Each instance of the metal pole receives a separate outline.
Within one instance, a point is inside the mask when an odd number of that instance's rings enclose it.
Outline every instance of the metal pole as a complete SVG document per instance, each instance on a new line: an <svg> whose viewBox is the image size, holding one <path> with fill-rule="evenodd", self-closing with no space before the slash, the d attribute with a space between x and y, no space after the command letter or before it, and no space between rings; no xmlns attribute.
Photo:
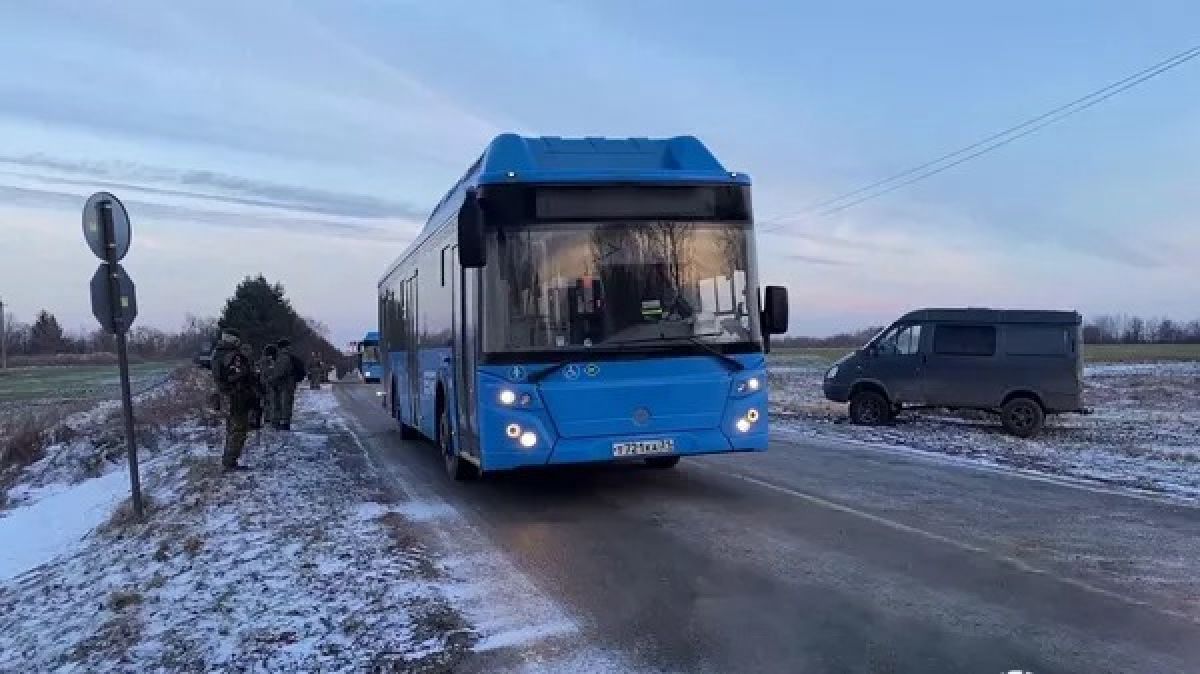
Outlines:
<svg viewBox="0 0 1200 674"><path fill-rule="evenodd" d="M116 248L111 208L108 203L101 202L97 204L98 221L104 236L106 257L109 274L109 290L113 315L121 391L128 460L130 473L131 499L134 512L139 520L145 516L141 490L135 436L125 332L127 328L124 324L124 316L120 302L119 276L117 270Z"/></svg>

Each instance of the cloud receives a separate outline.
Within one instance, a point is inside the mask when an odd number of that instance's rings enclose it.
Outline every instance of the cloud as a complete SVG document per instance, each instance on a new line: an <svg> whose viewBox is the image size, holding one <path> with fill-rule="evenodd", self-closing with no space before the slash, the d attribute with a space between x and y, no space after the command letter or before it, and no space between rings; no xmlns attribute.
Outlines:
<svg viewBox="0 0 1200 674"><path fill-rule="evenodd" d="M115 189L133 189L160 195L220 201L236 205L284 208L328 215L370 218L424 219L428 211L408 203L386 200L373 196L285 184L206 170L171 169L124 161L96 161L55 158L41 153L17 156L0 156L0 164L29 169L47 170L89 177L88 181L43 174L18 174L24 177L60 184L108 187ZM192 189L174 189L151 186L144 183L164 183ZM193 188L208 188L232 193L220 194L198 191Z"/></svg>
<svg viewBox="0 0 1200 674"><path fill-rule="evenodd" d="M813 264L828 266L851 266L857 263L812 255L800 254L786 254L785 257L791 260Z"/></svg>
<svg viewBox="0 0 1200 674"><path fill-rule="evenodd" d="M890 242L868 240L864 235L847 236L828 234L819 234L800 232L785 228L773 229L769 227L761 231L761 235L784 237L803 241L827 247L843 249L899 254L911 252L909 248Z"/></svg>
<svg viewBox="0 0 1200 674"><path fill-rule="evenodd" d="M403 243L411 240L420 225L418 221L396 222L391 228L342 219L324 219L297 217L293 215L221 211L131 199L122 201L131 213L131 219L145 218L157 221L186 223L194 225L256 230L276 230L353 239ZM43 208L82 209L85 199L82 195L58 191L0 185L0 203L8 205Z"/></svg>
<svg viewBox="0 0 1200 674"><path fill-rule="evenodd" d="M1140 269L1155 269L1165 266L1163 260L1140 249L1130 242L1123 241L1109 233L1094 231L1072 233L1059 239L1060 245L1067 249L1080 252L1102 260Z"/></svg>

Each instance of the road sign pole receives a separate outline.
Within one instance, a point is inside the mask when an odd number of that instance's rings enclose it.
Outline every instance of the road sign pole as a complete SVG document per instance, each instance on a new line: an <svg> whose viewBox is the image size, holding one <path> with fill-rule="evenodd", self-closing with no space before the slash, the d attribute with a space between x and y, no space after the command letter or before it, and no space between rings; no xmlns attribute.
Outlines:
<svg viewBox="0 0 1200 674"><path fill-rule="evenodd" d="M131 499L133 509L138 519L144 518L144 508L141 490L134 425L127 351L125 318L121 308L118 267L118 254L115 239L111 204L103 202L96 204L98 222L103 235L106 256L105 260L109 274L109 288L115 333L128 459L130 475Z"/></svg>

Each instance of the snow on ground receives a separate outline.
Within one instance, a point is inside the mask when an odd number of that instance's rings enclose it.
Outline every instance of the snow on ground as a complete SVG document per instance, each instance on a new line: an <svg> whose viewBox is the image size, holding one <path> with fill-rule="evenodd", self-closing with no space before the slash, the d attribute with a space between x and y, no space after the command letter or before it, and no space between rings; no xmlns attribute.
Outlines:
<svg viewBox="0 0 1200 674"><path fill-rule="evenodd" d="M16 509L0 519L0 540L6 543L0 547L0 581L6 580L56 557L70 552L88 532L111 516L113 509L129 492L128 473L114 472L103 477L87 481L72 488L44 488L36 492L36 502L27 507Z"/></svg>
<svg viewBox="0 0 1200 674"><path fill-rule="evenodd" d="M127 494L127 473L106 459L85 459L89 424L102 416L72 420L81 436L50 448L45 458L27 468L14 492L16 505L0 516L0 671L435 671L610 672L631 671L620 659L584 644L578 624L545 596L451 506L441 501L404 499L371 460L329 389L299 391L292 433L264 431L249 440L244 458L251 471L227 475L219 470L221 432L204 413L177 425L143 462L143 482L150 509L145 523L133 522L126 502L114 510L114 500Z"/></svg>
<svg viewBox="0 0 1200 674"><path fill-rule="evenodd" d="M825 400L820 386L827 365L817 364L771 368L771 410L783 433L868 442L959 456L994 465L1105 482L1112 485L1149 491L1189 500L1200 500L1200 362L1089 365L1085 369L1084 403L1096 412L1091 416L1063 415L1049 418L1044 433L1028 441L1005 434L994 417L985 414L938 411L905 412L893 425L871 428L848 424L845 406Z"/></svg>

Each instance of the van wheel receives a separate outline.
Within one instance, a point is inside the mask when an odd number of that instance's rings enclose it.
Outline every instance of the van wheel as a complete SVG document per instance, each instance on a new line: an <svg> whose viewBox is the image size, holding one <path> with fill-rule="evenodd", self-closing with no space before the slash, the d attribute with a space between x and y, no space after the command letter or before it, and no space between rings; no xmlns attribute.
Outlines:
<svg viewBox="0 0 1200 674"><path fill-rule="evenodd" d="M1033 437L1044 425L1045 414L1040 404L1034 399L1027 397L1016 397L1005 403L1001 410L1001 420L1004 427L1009 433L1015 436L1024 438Z"/></svg>
<svg viewBox="0 0 1200 674"><path fill-rule="evenodd" d="M849 414L851 422L858 425L874 426L882 424L889 420L891 407L883 395L875 391L865 390L857 393L851 398L849 406Z"/></svg>
<svg viewBox="0 0 1200 674"><path fill-rule="evenodd" d="M438 418L438 445L443 456L446 472L451 478L457 481L468 481L477 477L478 473L475 466L468 461L460 457L452 445L450 424L447 410L444 408L439 411Z"/></svg>
<svg viewBox="0 0 1200 674"><path fill-rule="evenodd" d="M649 468L664 469L674 468L680 461L680 457L676 455L677 456L652 457L645 459L645 463Z"/></svg>

